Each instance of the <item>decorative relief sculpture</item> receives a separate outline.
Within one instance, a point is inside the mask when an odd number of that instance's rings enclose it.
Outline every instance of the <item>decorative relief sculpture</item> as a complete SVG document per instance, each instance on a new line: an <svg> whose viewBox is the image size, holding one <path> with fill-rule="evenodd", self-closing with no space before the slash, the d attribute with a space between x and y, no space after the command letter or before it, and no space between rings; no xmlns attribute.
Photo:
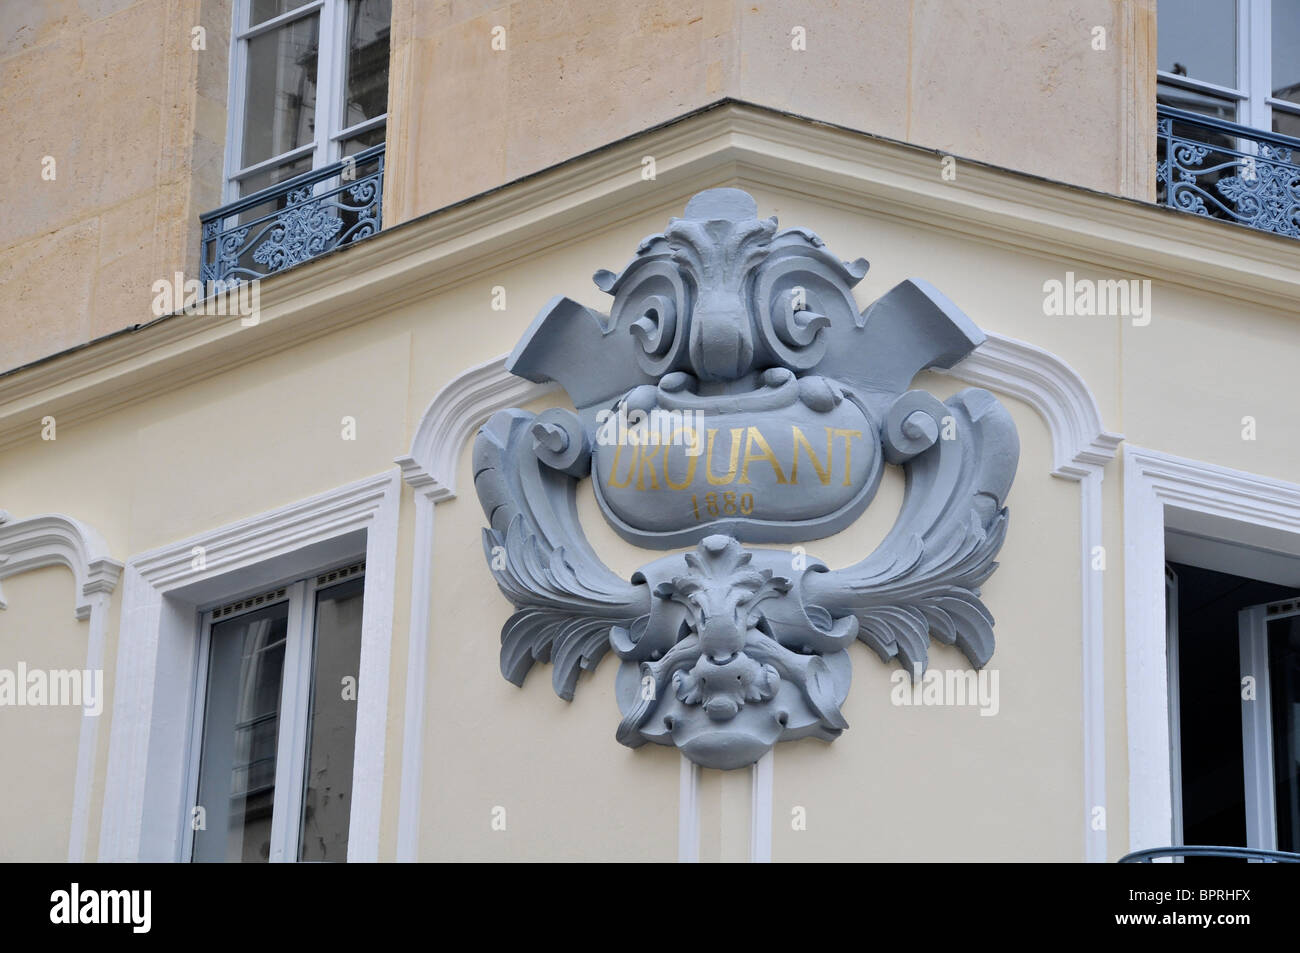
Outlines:
<svg viewBox="0 0 1300 953"><path fill-rule="evenodd" d="M502 629L501 672L518 685L535 661L552 663L555 692L571 700L581 669L592 669L610 648L622 660L615 685L623 717L616 739L632 748L648 742L675 746L701 766L728 769L752 764L777 742L811 735L832 741L847 725L839 710L851 685L848 646L856 638L917 674L925 668L929 637L957 646L977 668L993 654L993 619L978 596L1007 530L1005 499L1018 464L1018 438L1009 414L989 392L970 388L945 401L907 387L921 369L954 365L982 342L984 336L954 305L922 280L906 280L860 314L850 291L868 270L866 261L841 262L810 232L759 219L753 198L737 189L700 192L662 234L647 238L622 273L597 272L595 282L615 299L608 317L561 296L549 302L510 357L508 369L529 380L559 382L578 410L500 411L481 429L474 447L475 486L491 527L483 532L487 559L500 588L517 609ZM751 548L751 543L799 543L848 528L873 499L886 463L903 467L907 487L898 521L875 552L853 565L835 571L797 549ZM690 549L649 562L625 582L599 560L578 523L575 493L587 475L605 518L625 540L648 549Z"/></svg>

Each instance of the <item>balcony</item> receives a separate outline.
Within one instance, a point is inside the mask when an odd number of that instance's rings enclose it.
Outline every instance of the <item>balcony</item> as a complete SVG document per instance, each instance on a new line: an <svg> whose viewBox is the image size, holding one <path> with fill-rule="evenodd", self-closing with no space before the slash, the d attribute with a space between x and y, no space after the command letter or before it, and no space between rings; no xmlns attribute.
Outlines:
<svg viewBox="0 0 1300 953"><path fill-rule="evenodd" d="M1165 106L1158 106L1157 201L1173 208L1240 224L1292 238L1300 238L1300 140Z"/></svg>
<svg viewBox="0 0 1300 953"><path fill-rule="evenodd" d="M1136 851L1119 858L1118 863L1150 863L1154 860L1196 857L1241 860L1263 863L1300 863L1300 854L1273 850L1238 847L1208 846L1170 846Z"/></svg>
<svg viewBox="0 0 1300 953"><path fill-rule="evenodd" d="M385 145L379 144L344 160L311 171L245 197L202 216L201 282L230 282L264 278L354 242L378 231L381 225L381 203Z"/></svg>

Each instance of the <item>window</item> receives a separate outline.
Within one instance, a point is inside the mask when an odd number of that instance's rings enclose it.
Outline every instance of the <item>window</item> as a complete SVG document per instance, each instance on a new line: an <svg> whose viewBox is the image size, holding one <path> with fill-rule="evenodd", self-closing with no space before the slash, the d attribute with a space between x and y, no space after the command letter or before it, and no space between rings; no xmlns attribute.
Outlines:
<svg viewBox="0 0 1300 953"><path fill-rule="evenodd" d="M1238 550L1231 558L1223 558L1228 549L1196 537L1173 532L1166 536L1168 548L1194 559L1203 565L1173 563L1166 566L1174 833L1176 843L1300 851L1300 609L1295 582L1300 568L1267 552ZM1230 566L1237 571L1262 570L1260 579L1202 567L1206 564Z"/></svg>
<svg viewBox="0 0 1300 953"><path fill-rule="evenodd" d="M191 860L198 862L345 861L347 853L356 729L357 680L361 651L364 563L357 563L217 607L203 614L190 789L193 793Z"/></svg>
<svg viewBox="0 0 1300 953"><path fill-rule="evenodd" d="M1300 136L1300 4L1290 0L1158 0L1158 103L1290 136Z"/></svg>
<svg viewBox="0 0 1300 953"><path fill-rule="evenodd" d="M1296 199L1300 166L1300 3L1294 0L1158 0L1156 200L1177 209L1300 239L1300 206Z"/></svg>
<svg viewBox="0 0 1300 953"><path fill-rule="evenodd" d="M1242 718L1248 841L1252 846L1300 853L1300 600L1290 599L1246 608L1238 616L1242 679L1251 679L1255 698L1243 702Z"/></svg>
<svg viewBox="0 0 1300 953"><path fill-rule="evenodd" d="M225 200L228 204L315 168L320 168L384 142L387 108L391 0L236 0L235 9ZM250 219L268 211L264 207L245 214Z"/></svg>

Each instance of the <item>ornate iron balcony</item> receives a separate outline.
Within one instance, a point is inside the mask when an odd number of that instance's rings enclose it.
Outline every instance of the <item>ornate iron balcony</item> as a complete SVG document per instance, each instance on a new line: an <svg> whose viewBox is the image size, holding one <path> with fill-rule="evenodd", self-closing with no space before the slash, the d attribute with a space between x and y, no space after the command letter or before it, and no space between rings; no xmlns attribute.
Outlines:
<svg viewBox="0 0 1300 953"><path fill-rule="evenodd" d="M380 144L336 163L316 169L250 195L201 216L202 238L200 280L233 282L269 276L370 235L379 230L385 145Z"/></svg>
<svg viewBox="0 0 1300 953"><path fill-rule="evenodd" d="M1165 857L1212 857L1249 860L1272 863L1300 863L1300 854L1280 851L1238 847L1204 846L1188 846L1184 845L1148 849L1132 852L1120 858L1118 863L1150 863L1155 859Z"/></svg>
<svg viewBox="0 0 1300 953"><path fill-rule="evenodd" d="M1157 200L1164 205L1204 216L1222 219L1294 238L1300 238L1300 139L1260 130L1166 106L1158 106Z"/></svg>

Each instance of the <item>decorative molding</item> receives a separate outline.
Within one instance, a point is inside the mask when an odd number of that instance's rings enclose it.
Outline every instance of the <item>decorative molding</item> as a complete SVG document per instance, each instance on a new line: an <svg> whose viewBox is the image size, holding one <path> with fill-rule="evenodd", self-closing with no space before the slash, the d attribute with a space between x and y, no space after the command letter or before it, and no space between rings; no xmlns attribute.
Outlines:
<svg viewBox="0 0 1300 953"><path fill-rule="evenodd" d="M403 479L415 492L415 524L404 721L402 772L400 784L397 861L414 863L418 858L420 804L423 779L423 723L426 700L428 646L432 611L433 547L436 504L455 497L459 451L495 411L545 395L555 389L555 385L539 385L514 376L505 369L506 355L466 370L443 387L428 405L417 427L410 453L395 459Z"/></svg>
<svg viewBox="0 0 1300 953"><path fill-rule="evenodd" d="M946 229L970 239L1036 255L1053 254L1295 314L1300 298L1300 280L1291 243L1276 236L1235 228L1226 242L1223 223L964 160L959 182L943 182L931 172L936 152L740 102L725 101L452 206L403 222L340 253L289 270L264 283L259 325L176 316L152 321L0 376L0 445L35 438L41 416L53 413L63 422L87 420L224 370L371 318L501 262L529 257L601 225L675 200L699 187L746 176L773 188L788 188L887 218ZM656 155L657 182L647 183L633 173L648 150Z"/></svg>
<svg viewBox="0 0 1300 953"><path fill-rule="evenodd" d="M419 826L423 779L424 725L428 677L428 650L432 608L433 551L436 501L433 493L437 491L433 478L416 476L415 511L411 580L411 598L408 631L402 758L401 767L396 858L398 862L412 863L419 861Z"/></svg>
<svg viewBox="0 0 1300 953"><path fill-rule="evenodd" d="M700 799L701 768L683 755L680 759L678 828L678 863L698 863L700 858L700 836L701 832Z"/></svg>
<svg viewBox="0 0 1300 953"><path fill-rule="evenodd" d="M750 861L754 863L770 863L772 858L773 801L775 751L769 751L751 769L751 832Z"/></svg>
<svg viewBox="0 0 1300 953"><path fill-rule="evenodd" d="M475 489L489 526L481 531L485 558L503 596L516 608L500 632L502 677L520 686L535 662L550 663L556 694L571 700L582 669L592 670L609 651L618 657L619 743L672 745L706 769L750 768L778 743L811 736L833 742L848 726L840 710L851 686L848 647L857 639L918 678L928 665L930 639L957 646L978 669L994 654L994 619L980 599L980 587L995 570L1008 519L1004 502L1017 470L1020 443L1011 415L989 391L971 387L943 401L911 386L919 370L954 366L986 337L951 301L921 279L904 280L861 312L851 291L870 267L865 259L843 261L806 227L780 228L776 217L760 218L754 198L738 188L711 188L695 194L661 232L643 239L622 272L597 271L594 283L613 298L608 315L561 296L549 301L517 344L505 369L527 380L559 383L577 410L499 410L476 435L473 456ZM873 500L886 462L904 469L907 487L893 530L852 565L831 569L809 555L751 545L819 540L853 524ZM577 515L578 486L591 489L607 523L632 545L661 550L695 543L694 552L667 555L642 565L628 581L610 569L591 546ZM727 435L731 466L720 479L713 472L715 437ZM823 467L808 437L826 442ZM797 476L801 444L808 458L802 482Z"/></svg>
<svg viewBox="0 0 1300 953"><path fill-rule="evenodd" d="M988 332L986 341L970 356L950 370L936 369L940 373L1019 398L1035 409L1048 422L1053 444L1053 475L1071 480L1082 480L1114 458L1124 436L1105 431L1095 397L1080 375L1060 358L1037 346Z"/></svg>
<svg viewBox="0 0 1300 953"><path fill-rule="evenodd" d="M74 610L76 619L89 622L85 669L92 672L103 669L107 619L110 598L120 578L123 564L109 556L107 545L97 532L74 518L59 514L47 514L14 521L6 511L0 511L0 579L52 565L61 565L73 572L75 588ZM86 847L94 766L97 753L100 717L83 712L79 737L68 853L69 863L83 862ZM0 591L0 611L8 607Z"/></svg>
<svg viewBox="0 0 1300 953"><path fill-rule="evenodd" d="M1081 594L1084 814L1081 822L1086 862L1106 862L1107 838L1104 824L1097 830L1092 811L1106 808L1104 574L1091 568L1094 550L1103 543L1101 488L1106 464L1113 459L1124 436L1106 431L1096 399L1080 375L1060 358L1032 344L990 334L982 347L947 373L959 379L1018 397L1036 410L1048 424L1053 444L1053 476L1080 483L1080 572Z"/></svg>
<svg viewBox="0 0 1300 953"><path fill-rule="evenodd" d="M60 514L46 514L14 521L5 511L0 511L0 579L50 565L61 565L73 572L77 596L74 608L77 620L87 620L91 616L93 596L97 593L112 593L120 579L123 564L109 556L107 546L98 533L76 519ZM0 593L0 609L6 605Z"/></svg>
<svg viewBox="0 0 1300 953"><path fill-rule="evenodd" d="M1124 542L1127 727L1129 775L1129 850L1174 844L1173 830L1165 594L1165 529L1191 514L1228 521L1224 528L1240 543L1267 543L1267 548L1278 550L1278 534L1286 534L1287 548L1300 557L1300 485L1129 445L1124 448Z"/></svg>
<svg viewBox="0 0 1300 953"><path fill-rule="evenodd" d="M309 574L332 561L355 555L363 532L366 564L356 738L348 853L349 861L377 861L384 770L400 480L393 470L134 557L127 562L120 628L113 714L99 859L167 861L180 857L180 839L186 814L184 783L188 755L199 605ZM195 547L202 547L202 561L195 563Z"/></svg>
<svg viewBox="0 0 1300 953"><path fill-rule="evenodd" d="M509 373L505 368L507 354L466 370L444 386L432 400L421 417L409 454L396 459L405 482L437 502L454 497L457 466L460 452L473 433L497 410L535 399L557 389L555 384L538 385Z"/></svg>
<svg viewBox="0 0 1300 953"><path fill-rule="evenodd" d="M1123 437L1105 430L1096 400L1082 378L1066 363L1034 345L987 331L985 344L945 374L1025 400L1045 420L1053 437L1053 475L1081 482L1081 538L1080 571L1084 581L1081 622L1084 658L1084 804L1105 807L1104 674L1102 667L1104 600L1100 579L1090 569L1091 547L1102 542L1100 491L1103 469ZM522 392L513 391L504 355L466 372L443 388L426 412L417 431L428 435L417 442L423 447L441 447L437 454L425 449L423 463L417 467L415 450L402 460L404 478L416 489L417 524L414 542L416 568L431 557L433 542L433 502L427 502L428 514L422 521L420 515L424 487L440 502L455 495L455 471L466 440L496 409L537 399L551 388L526 382ZM408 754L414 747L417 757L404 757L398 845L399 858L414 860L418 849L418 811L424 714L424 691L412 691L412 679L422 684L427 649L432 570L414 572L411 617L411 641L404 737ZM1088 816L1082 822L1086 858L1096 862L1106 860L1106 831L1093 831ZM691 816L685 801L678 807L682 817ZM452 405L462 408L462 418L448 411Z"/></svg>

